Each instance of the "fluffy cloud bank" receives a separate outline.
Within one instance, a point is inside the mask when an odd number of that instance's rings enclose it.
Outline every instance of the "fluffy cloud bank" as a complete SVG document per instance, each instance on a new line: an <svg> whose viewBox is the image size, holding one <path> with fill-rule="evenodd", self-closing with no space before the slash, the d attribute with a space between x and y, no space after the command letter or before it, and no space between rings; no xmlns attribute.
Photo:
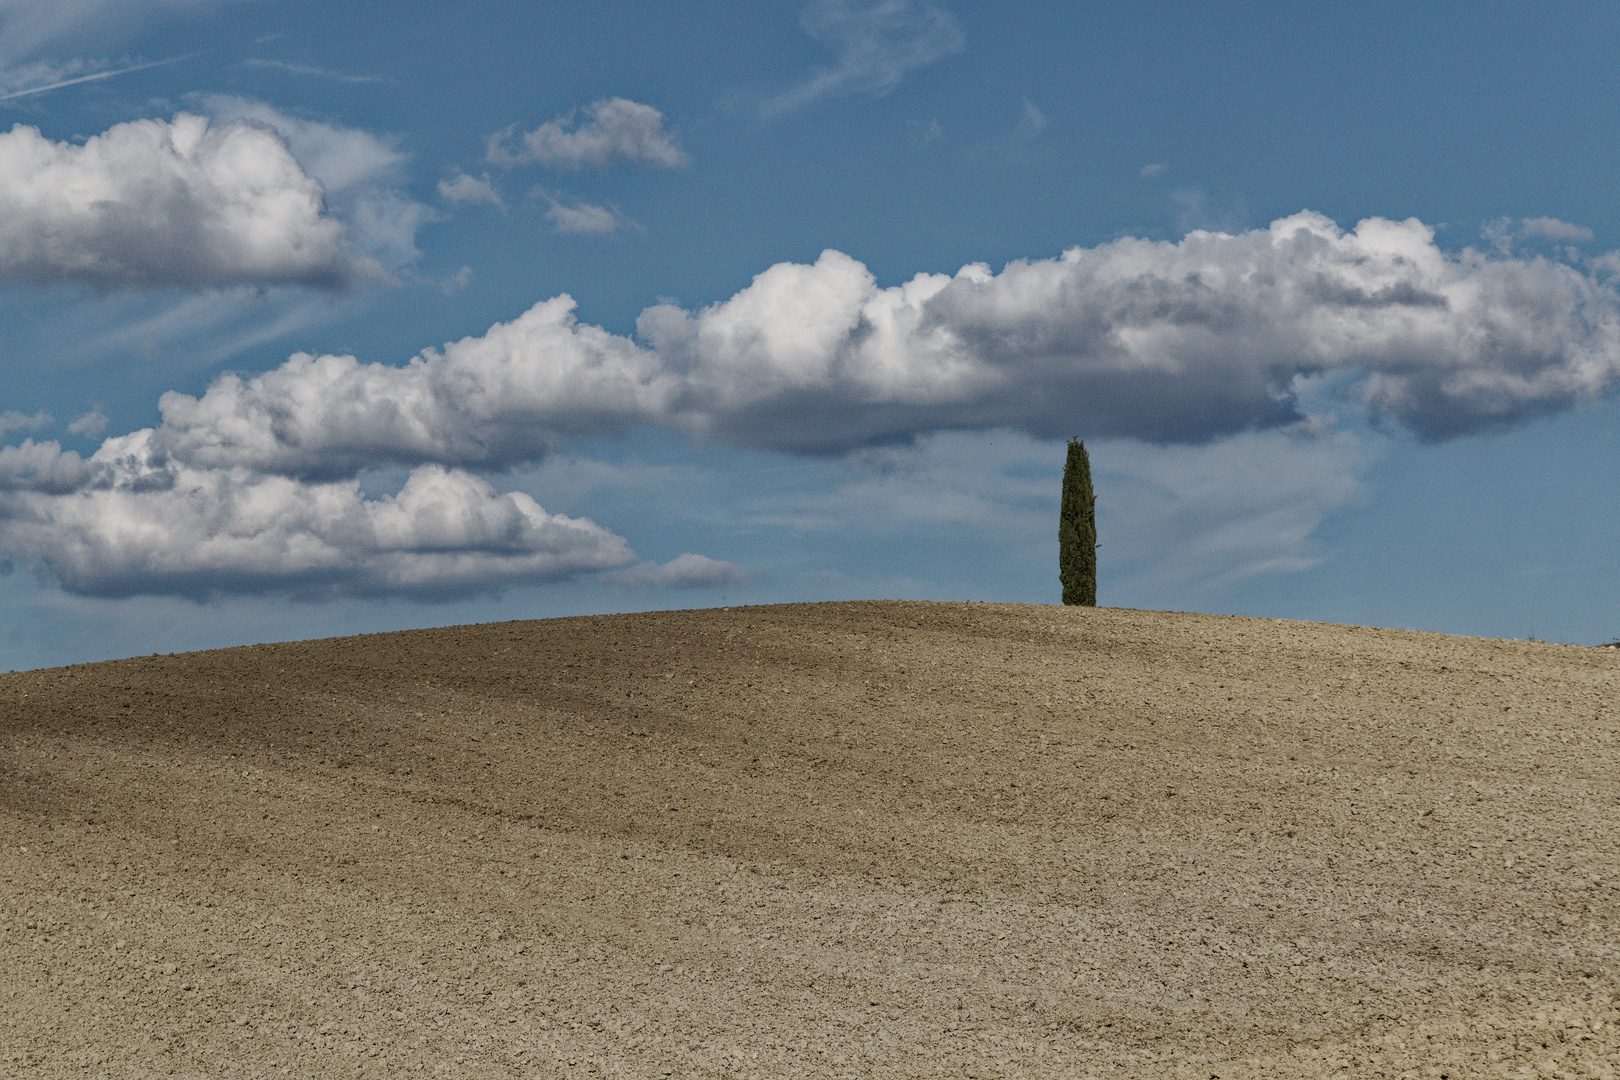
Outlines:
<svg viewBox="0 0 1620 1080"><path fill-rule="evenodd" d="M101 471L72 451L63 452L55 441L40 442L27 439L19 446L0 447L0 495L18 492L29 492L53 495L70 495L95 483Z"/></svg>
<svg viewBox="0 0 1620 1080"><path fill-rule="evenodd" d="M1043 440L1073 434L1172 445L1297 427L1307 411L1299 396L1331 389L1428 440L1492 430L1563 409L1610 390L1620 378L1620 296L1604 278L1546 258L1439 249L1424 224L1370 219L1345 232L1323 216L1305 212L1239 235L1195 231L1177 243L1125 239L992 270L982 264L881 288L861 263L831 250L813 264L776 264L732 298L695 311L662 304L642 312L635 339L577 321L567 295L542 302L514 320L394 365L301 353L268 373L220 377L200 396L164 394L158 427L108 441L88 460L33 441L0 452L0 550L44 565L79 591L105 591L284 588L305 580L334 591L423 595L587 572L615 573L624 584L725 584L735 572L690 556L660 568L638 565L624 543L588 524L555 518L458 470L505 467L542 458L559 439L658 424L707 440L801 454L836 454L904 442L929 432L1013 429ZM355 477L383 465L414 468L411 484L391 501L363 499ZM1324 505L1267 527L1297 538L1354 491L1341 483ZM416 508L431 504L469 530L441 543ZM1249 544L1234 532L1211 547L1211 559ZM1166 483L1145 474L1137 479L1147 506ZM382 521L411 521L384 543Z"/></svg>
<svg viewBox="0 0 1620 1080"><path fill-rule="evenodd" d="M367 499L356 480L320 483L238 469L200 469L155 461L149 430L110 440L88 461L49 442L0 449L0 551L48 571L70 592L101 596L164 594L202 599L216 594L280 592L302 597L393 596L441 600L592 573L617 572L610 579L629 586L705 587L741 579L739 568L689 553L662 566L638 562L627 541L586 519L548 513L523 492L498 494L487 482L464 471L429 464L414 469L398 494Z"/></svg>
<svg viewBox="0 0 1620 1080"><path fill-rule="evenodd" d="M568 296L542 302L518 318L393 367L345 356L296 355L280 368L249 378L222 377L200 397L165 394L155 450L187 464L333 478L385 463L501 466L541 458L556 438L654 424L733 444L799 453L840 453L940 430L1018 429L1044 439L1079 434L1193 444L1244 430L1284 427L1303 418L1295 394L1300 380L1323 376L1338 381L1374 416L1394 420L1427 440L1489 430L1566 408L1610 388L1620 376L1620 298L1608 284L1552 260L1442 253L1423 224L1369 219L1347 233L1322 216L1306 212L1238 236L1196 231L1177 244L1128 239L1007 266L999 275L980 264L882 289L858 261L829 250L813 265L778 263L729 300L693 312L662 304L641 313L638 341L576 321Z"/></svg>
<svg viewBox="0 0 1620 1080"><path fill-rule="evenodd" d="M203 117L180 113L172 121L144 120L120 124L78 146L45 139L37 128L19 125L0 135L0 278L37 283L78 282L104 288L227 285L241 283L292 283L338 288L381 272L374 260L350 251L343 224L327 214L323 186L300 166L283 138L262 126L241 121L213 126Z"/></svg>

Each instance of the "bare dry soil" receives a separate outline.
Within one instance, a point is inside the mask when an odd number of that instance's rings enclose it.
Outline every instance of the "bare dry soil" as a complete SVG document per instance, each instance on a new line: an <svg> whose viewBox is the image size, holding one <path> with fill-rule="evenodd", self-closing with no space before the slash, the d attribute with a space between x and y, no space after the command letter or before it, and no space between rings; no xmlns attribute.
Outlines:
<svg viewBox="0 0 1620 1080"><path fill-rule="evenodd" d="M0 1073L21 1077L925 1077L1614 1076L1620 1059L1620 904L1620 651L1189 614L1030 606L872 602L693 611L473 626L130 660L0 676Z"/></svg>

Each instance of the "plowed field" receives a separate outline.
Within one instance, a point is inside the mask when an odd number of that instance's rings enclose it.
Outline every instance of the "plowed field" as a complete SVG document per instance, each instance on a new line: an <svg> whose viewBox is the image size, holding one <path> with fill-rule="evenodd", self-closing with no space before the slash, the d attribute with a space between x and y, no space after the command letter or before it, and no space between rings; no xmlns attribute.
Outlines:
<svg viewBox="0 0 1620 1080"><path fill-rule="evenodd" d="M1620 651L1202 615L1003 605L869 602L779 606L507 623L155 657L0 676L0 1074L22 1077L927 1077L1612 1076L1620 1059Z"/></svg>

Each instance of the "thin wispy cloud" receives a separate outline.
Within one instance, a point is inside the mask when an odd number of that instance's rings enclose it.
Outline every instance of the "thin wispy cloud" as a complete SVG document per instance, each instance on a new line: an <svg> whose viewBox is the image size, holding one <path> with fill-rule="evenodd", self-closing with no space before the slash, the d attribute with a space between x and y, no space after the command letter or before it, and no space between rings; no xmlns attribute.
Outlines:
<svg viewBox="0 0 1620 1080"><path fill-rule="evenodd" d="M606 581L629 587L655 587L677 589L715 588L737 585L745 581L751 576L734 564L716 560L694 553L685 553L664 564L645 562L603 575Z"/></svg>
<svg viewBox="0 0 1620 1080"><path fill-rule="evenodd" d="M227 363L270 342L303 335L351 314L364 300L355 293L312 290L295 286L242 285L183 293L134 296L126 293L114 316L101 328L88 331L81 348L83 357L114 363L138 357L142 364L191 373ZM76 312L87 321L108 308L109 297L82 299Z"/></svg>
<svg viewBox="0 0 1620 1080"><path fill-rule="evenodd" d="M98 407L69 423L67 429L68 433L89 437L99 436L104 432L109 421L107 416L102 413Z"/></svg>
<svg viewBox="0 0 1620 1080"><path fill-rule="evenodd" d="M1164 446L1133 440L1088 439L1105 543L1101 552L1112 591L1186 598L1189 587L1216 588L1235 581L1303 571L1321 563L1328 552L1314 539L1327 519L1355 505L1366 496L1365 474L1388 448L1389 440L1356 436L1324 426L1305 424L1286 429L1246 433L1204 444ZM947 432L922 436L909 448L887 447L852 457L841 481L828 487L805 481L765 489L734 511L752 524L823 536L833 543L857 520L869 531L892 531L895 537L950 534L954 544L980 542L999 559L1048 563L1055 501L1053 460L1062 460L1062 443L998 429L983 433ZM659 498L667 503L701 502L704 488L673 475Z"/></svg>
<svg viewBox="0 0 1620 1080"><path fill-rule="evenodd" d="M1232 194L1213 194L1201 186L1189 185L1170 190L1167 194L1178 228L1184 232L1203 231L1236 233L1244 231L1253 224L1250 208L1241 196Z"/></svg>
<svg viewBox="0 0 1620 1080"><path fill-rule="evenodd" d="M195 54L176 57L87 74L0 94L0 101L6 101L44 93L80 84L101 81L132 73L166 66L195 58Z"/></svg>
<svg viewBox="0 0 1620 1080"><path fill-rule="evenodd" d="M1591 241L1594 237L1593 231L1587 227L1562 221L1555 218L1543 216L1523 220L1521 227L1523 234L1557 241L1583 243Z"/></svg>
<svg viewBox="0 0 1620 1080"><path fill-rule="evenodd" d="M459 173L453 177L439 181L437 188L441 198L452 203L486 204L496 206L502 206L502 199L487 173L480 177L474 177L464 173Z"/></svg>
<svg viewBox="0 0 1620 1080"><path fill-rule="evenodd" d="M1481 230L1481 236L1503 254L1511 253L1516 241L1549 241L1566 244L1580 244L1590 242L1594 237L1592 230L1584 226L1567 222L1548 216L1541 216L1533 218L1517 219L1505 217L1486 223Z"/></svg>
<svg viewBox="0 0 1620 1080"><path fill-rule="evenodd" d="M456 273L445 278L439 283L442 290L447 295L453 295L467 288L473 280L475 275L471 267L463 265Z"/></svg>
<svg viewBox="0 0 1620 1080"><path fill-rule="evenodd" d="M579 112L556 118L515 139L511 128L492 136L487 142L487 158L491 163L509 166L531 162L555 168L573 170L588 165L602 170L618 164L669 167L685 166L690 159L664 125L664 116L657 108L618 97L595 101Z"/></svg>
<svg viewBox="0 0 1620 1080"><path fill-rule="evenodd" d="M33 56L50 47L89 41L104 41L148 21L166 15L217 7L232 0L47 0L0 0L0 66L8 66Z"/></svg>
<svg viewBox="0 0 1620 1080"><path fill-rule="evenodd" d="M1027 98L1023 99L1019 119L1015 125L1011 135L1013 143L1028 144L1035 142L1047 128L1049 121L1045 114Z"/></svg>
<svg viewBox="0 0 1620 1080"><path fill-rule="evenodd" d="M0 69L0 95L7 95L15 91L28 91L87 74L109 70L113 66L105 61L82 58L75 58L66 60L36 60Z"/></svg>
<svg viewBox="0 0 1620 1080"><path fill-rule="evenodd" d="M834 54L832 65L815 70L809 77L759 104L760 118L770 120L824 98L859 94L886 95L907 75L962 50L966 40L952 14L927 0L814 0L801 13L800 28Z"/></svg>
<svg viewBox="0 0 1620 1080"><path fill-rule="evenodd" d="M333 81L355 84L374 83L387 81L381 76L349 74L308 65L296 64L273 59L257 58L249 58L243 61L244 66L296 75L321 78Z"/></svg>
<svg viewBox="0 0 1620 1080"><path fill-rule="evenodd" d="M561 199L542 191L538 193L550 204L545 216L551 222L559 233L582 235L607 235L617 231L629 223L621 214L610 208L583 201Z"/></svg>
<svg viewBox="0 0 1620 1080"><path fill-rule="evenodd" d="M1142 587L1183 589L1193 582L1214 588L1241 578L1303 571L1321 563L1325 553L1312 539L1326 519L1365 498L1364 473L1388 447L1384 441L1361 439L1341 431L1317 431L1306 423L1291 429L1247 432L1203 446L1166 446L1132 442L1100 441L1090 444L1106 501L1100 501L1111 541L1109 556L1117 570Z"/></svg>
<svg viewBox="0 0 1620 1080"><path fill-rule="evenodd" d="M944 138L944 129L937 119L932 119L926 124L914 121L908 121L906 126L908 143L914 147L921 147L940 140Z"/></svg>
<svg viewBox="0 0 1620 1080"><path fill-rule="evenodd" d="M14 410L0 411L0 437L14 430L34 430L48 425L54 422L54 418L43 410L31 415Z"/></svg>

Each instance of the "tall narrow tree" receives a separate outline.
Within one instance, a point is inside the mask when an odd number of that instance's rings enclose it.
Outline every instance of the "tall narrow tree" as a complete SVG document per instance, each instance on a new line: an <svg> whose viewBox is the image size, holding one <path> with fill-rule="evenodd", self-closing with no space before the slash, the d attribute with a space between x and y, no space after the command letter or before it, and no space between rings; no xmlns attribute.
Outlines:
<svg viewBox="0 0 1620 1080"><path fill-rule="evenodd" d="M1095 503L1087 451L1079 439L1070 439L1063 478L1059 533L1060 549L1059 558L1063 605L1096 606L1096 548Z"/></svg>

